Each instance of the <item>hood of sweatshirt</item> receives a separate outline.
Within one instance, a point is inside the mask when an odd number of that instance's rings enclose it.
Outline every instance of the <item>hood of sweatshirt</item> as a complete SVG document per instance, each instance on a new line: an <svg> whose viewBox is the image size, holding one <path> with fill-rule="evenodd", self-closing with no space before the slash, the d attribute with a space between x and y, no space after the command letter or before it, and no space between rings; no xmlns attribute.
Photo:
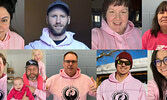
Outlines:
<svg viewBox="0 0 167 100"><path fill-rule="evenodd" d="M116 74L116 72L114 73L109 76L109 81L110 81L114 83L126 83L130 81L132 79L133 79L130 73L129 74L122 82L120 82L115 78Z"/></svg>
<svg viewBox="0 0 167 100"><path fill-rule="evenodd" d="M122 39L123 40L125 41L125 45L128 46L128 41L127 37L128 39L128 35L131 36L135 29L134 24L130 21L127 22L127 26L125 31L124 34L120 35L120 34L112 30L103 18L102 20L102 25L100 29L103 31L105 32L103 33L105 33L112 36L115 42L115 44L116 46L122 43ZM128 48L130 47L126 47Z"/></svg>
<svg viewBox="0 0 167 100"><path fill-rule="evenodd" d="M49 37L49 29L47 28L43 28L42 34L40 38L40 40L44 42L49 45L60 46L65 46L69 45L73 42L74 38L73 40L73 35L74 35L76 34L69 31L67 31L65 32L66 36L66 39L62 42L60 44L56 45L53 40Z"/></svg>
<svg viewBox="0 0 167 100"><path fill-rule="evenodd" d="M0 81L1 83L4 79L6 81L7 80L7 76L4 72L1 79L0 77Z"/></svg>
<svg viewBox="0 0 167 100"><path fill-rule="evenodd" d="M102 19L102 24L101 29L107 33L109 34L117 37L118 36L120 36L120 34L117 33L111 29L104 19ZM121 34L123 35L127 35L132 32L134 28L134 24L130 21L129 22L128 20L126 29L124 33L125 34Z"/></svg>
<svg viewBox="0 0 167 100"><path fill-rule="evenodd" d="M62 76L64 78L70 79L74 79L78 78L81 74L81 71L78 67L77 70L76 74L72 77L68 76L64 71L64 69L60 69L60 74L59 72L60 76Z"/></svg>

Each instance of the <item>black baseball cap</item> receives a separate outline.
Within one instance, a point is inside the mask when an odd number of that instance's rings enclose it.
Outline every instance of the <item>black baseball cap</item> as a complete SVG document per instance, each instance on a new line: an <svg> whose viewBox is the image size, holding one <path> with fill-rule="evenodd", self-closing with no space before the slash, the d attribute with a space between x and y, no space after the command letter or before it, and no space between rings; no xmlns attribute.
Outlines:
<svg viewBox="0 0 167 100"><path fill-rule="evenodd" d="M39 67L38 64L38 62L34 60L28 60L26 63L26 67L31 66L29 65L34 65L38 67Z"/></svg>
<svg viewBox="0 0 167 100"><path fill-rule="evenodd" d="M54 2L49 5L47 11L47 16L48 14L51 10L52 10L56 8L59 8L65 11L68 16L70 11L69 8L69 6L65 3L60 0L58 0Z"/></svg>

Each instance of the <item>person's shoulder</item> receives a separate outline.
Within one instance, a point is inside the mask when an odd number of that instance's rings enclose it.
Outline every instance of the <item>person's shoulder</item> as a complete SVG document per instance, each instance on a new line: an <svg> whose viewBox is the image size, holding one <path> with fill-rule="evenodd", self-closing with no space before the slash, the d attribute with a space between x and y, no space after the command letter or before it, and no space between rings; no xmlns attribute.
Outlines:
<svg viewBox="0 0 167 100"><path fill-rule="evenodd" d="M17 38L17 40L19 40L24 41L24 40L20 35L15 32L11 31L11 35L10 33L12 39L13 38Z"/></svg>
<svg viewBox="0 0 167 100"><path fill-rule="evenodd" d="M26 44L25 49L44 49L44 44L41 43L41 40L36 40L32 42L30 42L27 46Z"/></svg>
<svg viewBox="0 0 167 100"><path fill-rule="evenodd" d="M74 39L73 44L74 45L79 48L76 49L89 49L84 43Z"/></svg>
<svg viewBox="0 0 167 100"><path fill-rule="evenodd" d="M137 79L132 76L131 81L132 84L141 85L142 85L142 82L141 81Z"/></svg>
<svg viewBox="0 0 167 100"><path fill-rule="evenodd" d="M151 29L147 30L145 33L144 31L143 37L144 35L151 36Z"/></svg>
<svg viewBox="0 0 167 100"><path fill-rule="evenodd" d="M47 81L51 81L56 79L59 78L60 75L58 74L54 74L56 75L53 75L47 79Z"/></svg>

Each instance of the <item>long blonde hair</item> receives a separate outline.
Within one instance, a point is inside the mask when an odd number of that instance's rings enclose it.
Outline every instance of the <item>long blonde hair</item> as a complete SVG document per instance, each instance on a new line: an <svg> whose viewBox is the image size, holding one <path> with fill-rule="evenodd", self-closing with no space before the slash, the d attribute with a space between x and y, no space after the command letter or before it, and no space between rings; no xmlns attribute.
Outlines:
<svg viewBox="0 0 167 100"><path fill-rule="evenodd" d="M41 61L43 59L43 55L42 50L38 49L34 49L32 52L32 59L35 60L35 54L38 50L41 55Z"/></svg>

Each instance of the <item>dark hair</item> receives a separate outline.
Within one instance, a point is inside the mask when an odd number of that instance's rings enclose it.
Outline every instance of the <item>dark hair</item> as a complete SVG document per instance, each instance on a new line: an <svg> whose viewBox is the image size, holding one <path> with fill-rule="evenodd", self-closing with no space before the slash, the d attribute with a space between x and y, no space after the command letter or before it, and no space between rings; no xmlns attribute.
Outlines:
<svg viewBox="0 0 167 100"><path fill-rule="evenodd" d="M153 76L156 83L158 87L159 91L159 100L163 100L163 95L164 97L163 93L163 89L165 89L167 85L167 84L164 84L162 83L167 81L165 77L160 73L158 72L157 68L154 64L155 59L157 58L157 54L158 50L155 50L152 55L151 62L150 66L153 73Z"/></svg>
<svg viewBox="0 0 167 100"><path fill-rule="evenodd" d="M106 13L108 9L108 8L111 4L115 6L119 6L124 5L124 6L129 8L130 2L130 0L104 0L102 9L103 17L105 20L106 18Z"/></svg>
<svg viewBox="0 0 167 100"><path fill-rule="evenodd" d="M64 54L64 58L62 59L65 59L65 56L68 54L74 54L78 60L78 55L74 52L72 51L70 51Z"/></svg>
<svg viewBox="0 0 167 100"><path fill-rule="evenodd" d="M68 9L62 5L56 5L52 7L47 10L47 16L51 10L52 12L52 10L57 8L62 9L69 17L69 13L70 13Z"/></svg>
<svg viewBox="0 0 167 100"><path fill-rule="evenodd" d="M6 65L7 61L6 63L6 58L5 57L1 52L0 54L0 59L1 57L4 65Z"/></svg>
<svg viewBox="0 0 167 100"><path fill-rule="evenodd" d="M17 0L0 0L0 7L4 7L8 12L10 15L11 20L13 18L13 14L15 11L15 7Z"/></svg>
<svg viewBox="0 0 167 100"><path fill-rule="evenodd" d="M163 1L163 3L162 1L156 10L152 23L151 34L152 35L156 37L157 37L158 33L160 30L160 25L159 25L157 16L160 11L167 11L167 1Z"/></svg>

